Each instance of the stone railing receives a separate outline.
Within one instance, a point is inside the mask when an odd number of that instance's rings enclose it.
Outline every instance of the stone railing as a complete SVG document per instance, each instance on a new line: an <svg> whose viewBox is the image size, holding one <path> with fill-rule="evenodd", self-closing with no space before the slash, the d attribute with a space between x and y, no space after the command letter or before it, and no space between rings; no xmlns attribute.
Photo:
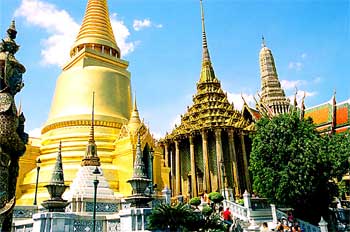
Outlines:
<svg viewBox="0 0 350 232"><path fill-rule="evenodd" d="M234 202L225 200L224 203L225 207L229 207L233 215L237 218L246 222L256 222L271 221L272 219L272 211L270 205L268 204L266 199L260 198L251 198L251 195L246 191L243 195L244 204L243 206L235 203Z"/></svg>
<svg viewBox="0 0 350 232"><path fill-rule="evenodd" d="M304 232L321 232L321 231L320 227L313 225L305 221L298 219L296 219L298 222L300 226ZM276 210L276 214L278 219L281 219L283 217L287 219L287 214L279 210Z"/></svg>
<svg viewBox="0 0 350 232"><path fill-rule="evenodd" d="M248 221L248 209L241 205L234 203L235 202L225 200L224 203L225 208L230 208L230 212L231 210L233 216L239 219L244 221Z"/></svg>

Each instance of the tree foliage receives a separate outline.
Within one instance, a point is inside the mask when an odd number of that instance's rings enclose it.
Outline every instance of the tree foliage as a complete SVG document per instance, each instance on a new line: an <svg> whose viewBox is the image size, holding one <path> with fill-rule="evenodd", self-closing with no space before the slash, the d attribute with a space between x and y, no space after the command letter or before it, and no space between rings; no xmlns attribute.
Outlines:
<svg viewBox="0 0 350 232"><path fill-rule="evenodd" d="M326 135L322 136L316 132L311 119L300 120L296 113L278 115L271 119L267 118L263 118L257 122L257 131L253 138L252 151L250 157L250 168L253 178L253 189L261 196L266 197L277 204L294 208L296 213L301 217L315 223L319 221L321 216L326 216L329 203L332 197L337 191L337 186L332 182L332 178L340 179L347 171L349 166L348 159L350 155L349 144L350 146L350 138L347 134L330 136Z"/></svg>

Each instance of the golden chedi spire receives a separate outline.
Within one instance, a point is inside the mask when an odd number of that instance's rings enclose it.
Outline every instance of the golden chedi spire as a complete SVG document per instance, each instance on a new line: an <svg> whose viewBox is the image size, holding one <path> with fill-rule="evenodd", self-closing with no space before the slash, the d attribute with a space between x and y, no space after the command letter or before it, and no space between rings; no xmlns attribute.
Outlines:
<svg viewBox="0 0 350 232"><path fill-rule="evenodd" d="M210 82L214 81L218 82L218 80L216 79L214 71L211 63L208 46L206 33L205 28L204 10L203 7L202 0L200 0L201 13L202 33L202 66L199 83L206 82Z"/></svg>
<svg viewBox="0 0 350 232"><path fill-rule="evenodd" d="M104 49L110 50L110 53L115 54L120 59L120 50L117 46L112 28L109 17L107 2L106 0L89 0L86 9L84 19L77 37L75 42L71 50L71 55L73 54L75 49L83 46L89 44L100 45L104 46Z"/></svg>
<svg viewBox="0 0 350 232"><path fill-rule="evenodd" d="M50 112L41 132L40 158L42 162L41 176L39 185L49 181L46 179L53 167L56 149L60 140L66 144L67 150L61 155L67 171L70 175L65 176L68 184L74 179L82 161L82 154L86 153L89 148L94 149L94 140L99 146L98 156L105 172L110 174L106 177L111 187L115 192L119 191L119 182L123 181L115 178L118 174L118 169L112 163L115 156L115 142L119 135L123 125L128 124L132 109L130 73L127 69L129 65L127 61L120 59L120 55L110 23L107 4L107 0L87 0L86 14L80 31L70 53L71 58L65 66L57 79L55 92L52 100ZM33 188L32 171L24 176L24 181L20 184L20 188L28 190L17 201L19 205L31 201ZM94 117L92 123L91 114L91 92L96 92L94 103ZM93 128L93 137L89 136L90 129ZM88 148L86 144L89 139Z"/></svg>
<svg viewBox="0 0 350 232"><path fill-rule="evenodd" d="M289 112L290 106L290 101L285 95L285 93L281 86L277 73L274 58L270 49L266 45L265 39L266 38L262 37L262 47L259 54L260 69L261 77L261 94L260 103L264 108L268 107L270 109L265 109L267 112L271 110L273 114L279 114Z"/></svg>

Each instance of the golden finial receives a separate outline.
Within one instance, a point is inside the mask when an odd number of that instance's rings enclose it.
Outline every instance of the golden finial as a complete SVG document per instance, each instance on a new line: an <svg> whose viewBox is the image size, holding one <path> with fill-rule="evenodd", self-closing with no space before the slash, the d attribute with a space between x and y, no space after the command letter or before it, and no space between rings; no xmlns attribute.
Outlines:
<svg viewBox="0 0 350 232"><path fill-rule="evenodd" d="M135 90L134 97L133 110L134 111L138 111L137 106L136 92Z"/></svg>
<svg viewBox="0 0 350 232"><path fill-rule="evenodd" d="M207 44L207 41L205 29L204 12L202 0L200 0L201 13L202 29L202 39L203 55L203 62L206 61L210 61L210 57Z"/></svg>

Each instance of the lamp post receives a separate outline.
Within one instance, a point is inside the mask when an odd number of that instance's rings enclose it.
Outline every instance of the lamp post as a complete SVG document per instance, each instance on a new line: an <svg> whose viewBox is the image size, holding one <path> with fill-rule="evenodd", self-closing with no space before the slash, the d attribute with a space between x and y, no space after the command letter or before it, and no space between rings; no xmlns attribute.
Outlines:
<svg viewBox="0 0 350 232"><path fill-rule="evenodd" d="M97 166L96 165L95 171L94 169L93 174L95 178L93 182L94 186L94 193L93 210L93 228L92 232L95 232L96 226L96 203L97 189L98 183L99 185L98 175L101 174Z"/></svg>
<svg viewBox="0 0 350 232"><path fill-rule="evenodd" d="M38 184L39 176L41 161L39 157L36 161L36 169L37 171L36 180L35 193L33 205L37 205L37 196Z"/></svg>

